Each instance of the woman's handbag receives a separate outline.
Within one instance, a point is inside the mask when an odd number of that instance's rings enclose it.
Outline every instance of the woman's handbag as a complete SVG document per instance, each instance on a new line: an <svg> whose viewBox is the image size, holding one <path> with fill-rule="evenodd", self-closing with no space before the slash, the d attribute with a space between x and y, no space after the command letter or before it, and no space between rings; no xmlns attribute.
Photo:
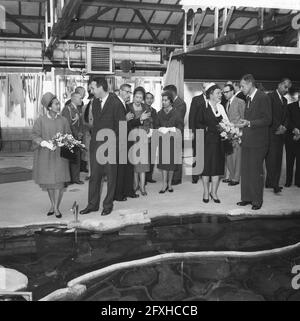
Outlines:
<svg viewBox="0 0 300 321"><path fill-rule="evenodd" d="M78 155L77 157L78 147L74 147L72 153L67 147L63 146L62 148L61 146L60 156L68 160L72 163L76 163L77 159Z"/></svg>
<svg viewBox="0 0 300 321"><path fill-rule="evenodd" d="M228 140L224 140L223 142L225 154L228 155L232 154L233 152L233 147L232 142Z"/></svg>

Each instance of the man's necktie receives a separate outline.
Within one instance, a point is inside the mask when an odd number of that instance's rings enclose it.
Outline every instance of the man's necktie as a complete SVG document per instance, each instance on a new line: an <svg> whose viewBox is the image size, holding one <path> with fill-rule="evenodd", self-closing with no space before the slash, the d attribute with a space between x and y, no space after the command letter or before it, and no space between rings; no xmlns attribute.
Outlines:
<svg viewBox="0 0 300 321"><path fill-rule="evenodd" d="M251 101L251 97L249 96L247 96L246 100L247 104L247 108L251 107L250 106Z"/></svg>
<svg viewBox="0 0 300 321"><path fill-rule="evenodd" d="M227 114L228 114L230 107L231 104L230 101L228 101L227 106Z"/></svg>
<svg viewBox="0 0 300 321"><path fill-rule="evenodd" d="M102 100L101 99L97 99L99 100L99 109L101 113L102 110Z"/></svg>

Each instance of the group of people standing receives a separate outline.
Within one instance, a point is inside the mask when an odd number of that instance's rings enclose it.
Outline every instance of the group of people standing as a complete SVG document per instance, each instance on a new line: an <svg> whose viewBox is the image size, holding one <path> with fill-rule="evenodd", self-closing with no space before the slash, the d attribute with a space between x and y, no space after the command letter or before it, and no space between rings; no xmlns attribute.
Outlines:
<svg viewBox="0 0 300 321"><path fill-rule="evenodd" d="M214 84L204 84L203 93L193 98L189 116L189 126L195 135L196 129L204 129L205 133L204 162L204 170L202 175L194 175L192 179L196 184L201 176L204 190L203 202L208 203L210 197L215 203L220 203L217 193L221 177L225 176L224 182L231 186L237 185L241 182L241 201L236 204L242 206L252 205L253 211L262 208L264 184L266 188L272 188L277 195L283 189L279 184L281 173L284 143L286 147L286 156L287 170L285 187L290 187L293 181L294 163L296 159L295 185L300 187L300 142L299 137L300 115L300 100L288 105L285 96L289 91L292 85L291 79L285 78L281 80L276 90L267 94L261 90L257 88L255 79L252 74L244 75L239 84L230 82L226 83L223 89L223 95L220 87ZM242 144L235 144L228 149L228 142L222 140L217 125L224 119L229 121L242 131ZM266 182L264 178L264 163L267 171ZM194 140L193 144L194 156L196 147Z"/></svg>
<svg viewBox="0 0 300 321"><path fill-rule="evenodd" d="M108 215L112 212L114 201L124 202L129 198L136 198L147 195L146 184L155 182L152 176L156 153L151 144L151 130L156 129L164 129L164 135L170 135L170 131L179 132L183 135L186 104L177 94L177 88L173 85L165 86L162 96L162 109L158 112L153 108L154 96L142 87L135 88L133 92L130 84L123 84L117 93L109 93L108 84L105 78L96 77L89 80L89 103L83 107L84 88L78 87L66 104L62 112L56 96L47 92L42 99L42 104L46 109L46 114L38 118L33 127L33 138L35 149L33 175L35 182L48 192L51 203L51 207L47 215L62 216L59 209L66 183L83 184L79 177L82 157L88 163L89 173L88 204L80 213L84 215L99 210L103 180L107 180L107 190L101 215ZM287 176L286 187L291 186L295 158L297 163L295 184L300 187L300 141L294 139L294 135L300 134L300 102L288 106L284 96L291 87L291 82L288 78L281 81L276 91L268 95L256 87L255 78L251 75L244 75L239 84L230 82L226 83L223 89L213 83L204 84L202 94L193 98L189 115L189 128L193 131L194 137L197 129L204 129L204 169L200 175L193 175L192 182L196 184L201 176L203 185L203 202L207 204L211 198L216 203L221 203L217 193L222 177L231 187L241 183L241 200L237 205L242 206L252 205L253 210L259 210L263 203L264 175L264 162L266 162L267 173L266 186L273 188L275 193L279 193L282 189L279 185L282 160L283 146L286 142L287 158ZM97 159L97 149L107 141L96 137L101 129L109 129L113 131L117 139L116 150L120 150L119 124L123 121L127 123L127 137L133 129L143 129L147 134L147 140L143 143L148 150L148 157L142 162L133 164L130 160L141 155L129 154L134 142L127 140L127 162L122 162L100 164ZM182 183L182 164L177 164L174 159L174 139L170 138L169 152L170 158L167 164L162 159L162 143L158 147L158 158L157 167L162 173L162 187L159 193L174 192L173 186ZM48 142L57 132L70 133L78 140L83 140L88 149L88 153L77 152L76 161L71 163L60 156L59 149L54 149ZM219 123L223 120L229 121L243 132L242 145L236 144L231 146L220 137ZM193 150L195 155L197 141L193 138Z"/></svg>

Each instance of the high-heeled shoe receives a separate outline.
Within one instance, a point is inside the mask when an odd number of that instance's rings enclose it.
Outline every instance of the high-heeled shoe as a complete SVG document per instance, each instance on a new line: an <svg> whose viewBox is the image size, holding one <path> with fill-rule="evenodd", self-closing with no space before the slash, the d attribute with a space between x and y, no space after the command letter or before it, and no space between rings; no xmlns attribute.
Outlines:
<svg viewBox="0 0 300 321"><path fill-rule="evenodd" d="M147 194L146 190L144 190L140 189L141 193L142 196L146 196Z"/></svg>
<svg viewBox="0 0 300 321"><path fill-rule="evenodd" d="M175 192L174 191L174 189L173 188L169 188L168 186L168 191L171 193Z"/></svg>
<svg viewBox="0 0 300 321"><path fill-rule="evenodd" d="M50 216L54 215L54 211L49 211L47 214L47 216Z"/></svg>
<svg viewBox="0 0 300 321"><path fill-rule="evenodd" d="M56 218L62 218L62 215L59 210L57 213L55 213Z"/></svg>
<svg viewBox="0 0 300 321"><path fill-rule="evenodd" d="M210 196L212 200L216 203L220 203L222 202L218 199L215 199L210 192Z"/></svg>
<svg viewBox="0 0 300 321"><path fill-rule="evenodd" d="M168 189L168 187L164 188L166 189L160 191L159 194L164 194Z"/></svg>
<svg viewBox="0 0 300 321"><path fill-rule="evenodd" d="M209 203L209 198L207 199L206 200L203 196L203 202L205 203Z"/></svg>

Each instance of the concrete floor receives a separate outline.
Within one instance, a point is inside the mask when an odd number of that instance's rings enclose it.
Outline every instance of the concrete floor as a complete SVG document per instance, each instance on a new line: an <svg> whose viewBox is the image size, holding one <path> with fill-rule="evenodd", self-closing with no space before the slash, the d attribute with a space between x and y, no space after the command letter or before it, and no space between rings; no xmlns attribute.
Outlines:
<svg viewBox="0 0 300 321"><path fill-rule="evenodd" d="M230 187L226 184L221 183L219 191L220 204L216 204L211 201L207 204L202 203L202 195L203 191L201 181L196 185L192 184L190 177L186 177L182 185L174 186L174 193L158 194L161 188L160 173L156 171L154 177L158 182L154 184L148 184L147 188L148 196L141 196L137 199L130 199L126 202L115 202L114 212L106 217L101 217L99 212L79 217L81 227L98 230L105 230L133 224L146 223L153 217L170 215L174 216L199 213L213 214L226 214L236 216L271 215L284 215L300 211L300 189L296 187L285 188L281 194L276 195L270 190L265 190L264 204L261 210L252 212L251 207L242 208L235 205L240 199L240 186ZM50 206L47 194L32 181L14 183L0 184L0 228L47 224L69 224L75 220L70 209L75 200L82 210L87 204L88 181L83 185L73 185L68 188L64 196L61 208L63 219L45 216ZM10 161L8 155L0 156L1 160L5 159L5 164L1 161L2 167L19 166L30 168L30 161L31 155L25 155L22 165L15 157L14 161ZM105 195L106 187L104 183L103 194Z"/></svg>

